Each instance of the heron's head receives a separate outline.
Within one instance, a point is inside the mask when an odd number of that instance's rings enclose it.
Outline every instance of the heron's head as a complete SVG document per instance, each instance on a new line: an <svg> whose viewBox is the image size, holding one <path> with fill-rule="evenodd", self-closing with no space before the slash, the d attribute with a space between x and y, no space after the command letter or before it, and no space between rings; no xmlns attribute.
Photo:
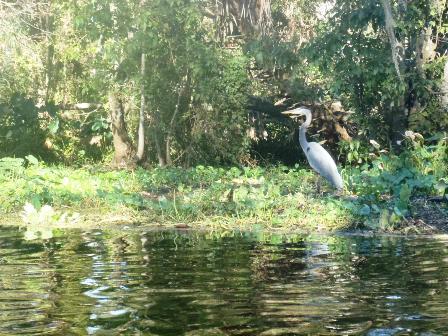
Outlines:
<svg viewBox="0 0 448 336"><path fill-rule="evenodd" d="M304 116L311 115L311 110L310 110L307 108L302 106L294 109L281 112L284 115L294 119L301 117L299 116Z"/></svg>

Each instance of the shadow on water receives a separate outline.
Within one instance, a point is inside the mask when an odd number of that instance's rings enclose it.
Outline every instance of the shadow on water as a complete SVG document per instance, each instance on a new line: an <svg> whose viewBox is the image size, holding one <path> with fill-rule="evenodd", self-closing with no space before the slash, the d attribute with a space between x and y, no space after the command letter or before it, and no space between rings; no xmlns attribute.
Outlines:
<svg viewBox="0 0 448 336"><path fill-rule="evenodd" d="M305 236L273 236L268 239L261 239L249 233L236 233L229 237L220 238L203 233L167 231L152 232L60 231L51 239L26 241L23 232L15 228L0 228L0 335L86 335L284 335L448 335L448 241L440 238Z"/></svg>

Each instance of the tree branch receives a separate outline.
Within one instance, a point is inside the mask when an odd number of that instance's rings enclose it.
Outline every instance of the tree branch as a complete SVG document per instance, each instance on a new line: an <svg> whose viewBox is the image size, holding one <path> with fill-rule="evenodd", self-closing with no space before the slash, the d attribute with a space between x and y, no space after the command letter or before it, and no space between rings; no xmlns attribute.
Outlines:
<svg viewBox="0 0 448 336"><path fill-rule="evenodd" d="M395 22L393 18L392 13L391 5L389 0L381 0L384 12L385 18L385 27L391 46L392 58L398 78L402 83L403 79L400 70L400 58L402 58L400 54L400 49L403 53L403 46L398 41L395 36Z"/></svg>
<svg viewBox="0 0 448 336"><path fill-rule="evenodd" d="M103 105L98 103L76 103L72 104L68 104L58 105L57 108L61 110L86 110L86 111L98 109L102 107L103 107Z"/></svg>

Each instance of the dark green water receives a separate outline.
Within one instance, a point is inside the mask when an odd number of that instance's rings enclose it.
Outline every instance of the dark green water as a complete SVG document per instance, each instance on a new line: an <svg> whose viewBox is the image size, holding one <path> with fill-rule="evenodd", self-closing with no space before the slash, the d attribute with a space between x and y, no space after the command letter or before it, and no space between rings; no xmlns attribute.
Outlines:
<svg viewBox="0 0 448 336"><path fill-rule="evenodd" d="M235 234L229 237L210 236L202 233L160 232L58 231L52 239L25 240L23 230L0 227L0 335L212 335L421 335L448 335L448 238L338 237L319 236L259 237L249 234Z"/></svg>

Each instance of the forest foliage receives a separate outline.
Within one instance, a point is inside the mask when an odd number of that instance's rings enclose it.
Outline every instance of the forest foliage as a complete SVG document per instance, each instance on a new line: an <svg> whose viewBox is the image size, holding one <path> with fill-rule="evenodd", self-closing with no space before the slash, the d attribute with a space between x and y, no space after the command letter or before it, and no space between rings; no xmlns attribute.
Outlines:
<svg viewBox="0 0 448 336"><path fill-rule="evenodd" d="M248 2L227 0L220 4L206 0L196 1L165 0L51 1L28 0L23 2L1 1L0 9L3 20L0 26L0 122L1 156L23 157L30 154L49 162L78 163L112 161L117 165L147 162L161 165L230 164L255 162L260 159L288 161L292 144L287 141L292 125L278 116L278 110L302 104L331 113L328 107L334 102L342 102L341 111L349 112L342 123L351 138L356 138L365 148L371 138L386 147L397 147L408 128L427 137L442 131L448 126L446 86L448 82L447 50L448 26L446 2L441 0L407 2L390 0L353 1L349 0L320 1L280 0ZM144 151L136 161L137 142L144 143ZM138 135L139 121L145 134ZM332 152L336 156L339 148L335 145Z"/></svg>

